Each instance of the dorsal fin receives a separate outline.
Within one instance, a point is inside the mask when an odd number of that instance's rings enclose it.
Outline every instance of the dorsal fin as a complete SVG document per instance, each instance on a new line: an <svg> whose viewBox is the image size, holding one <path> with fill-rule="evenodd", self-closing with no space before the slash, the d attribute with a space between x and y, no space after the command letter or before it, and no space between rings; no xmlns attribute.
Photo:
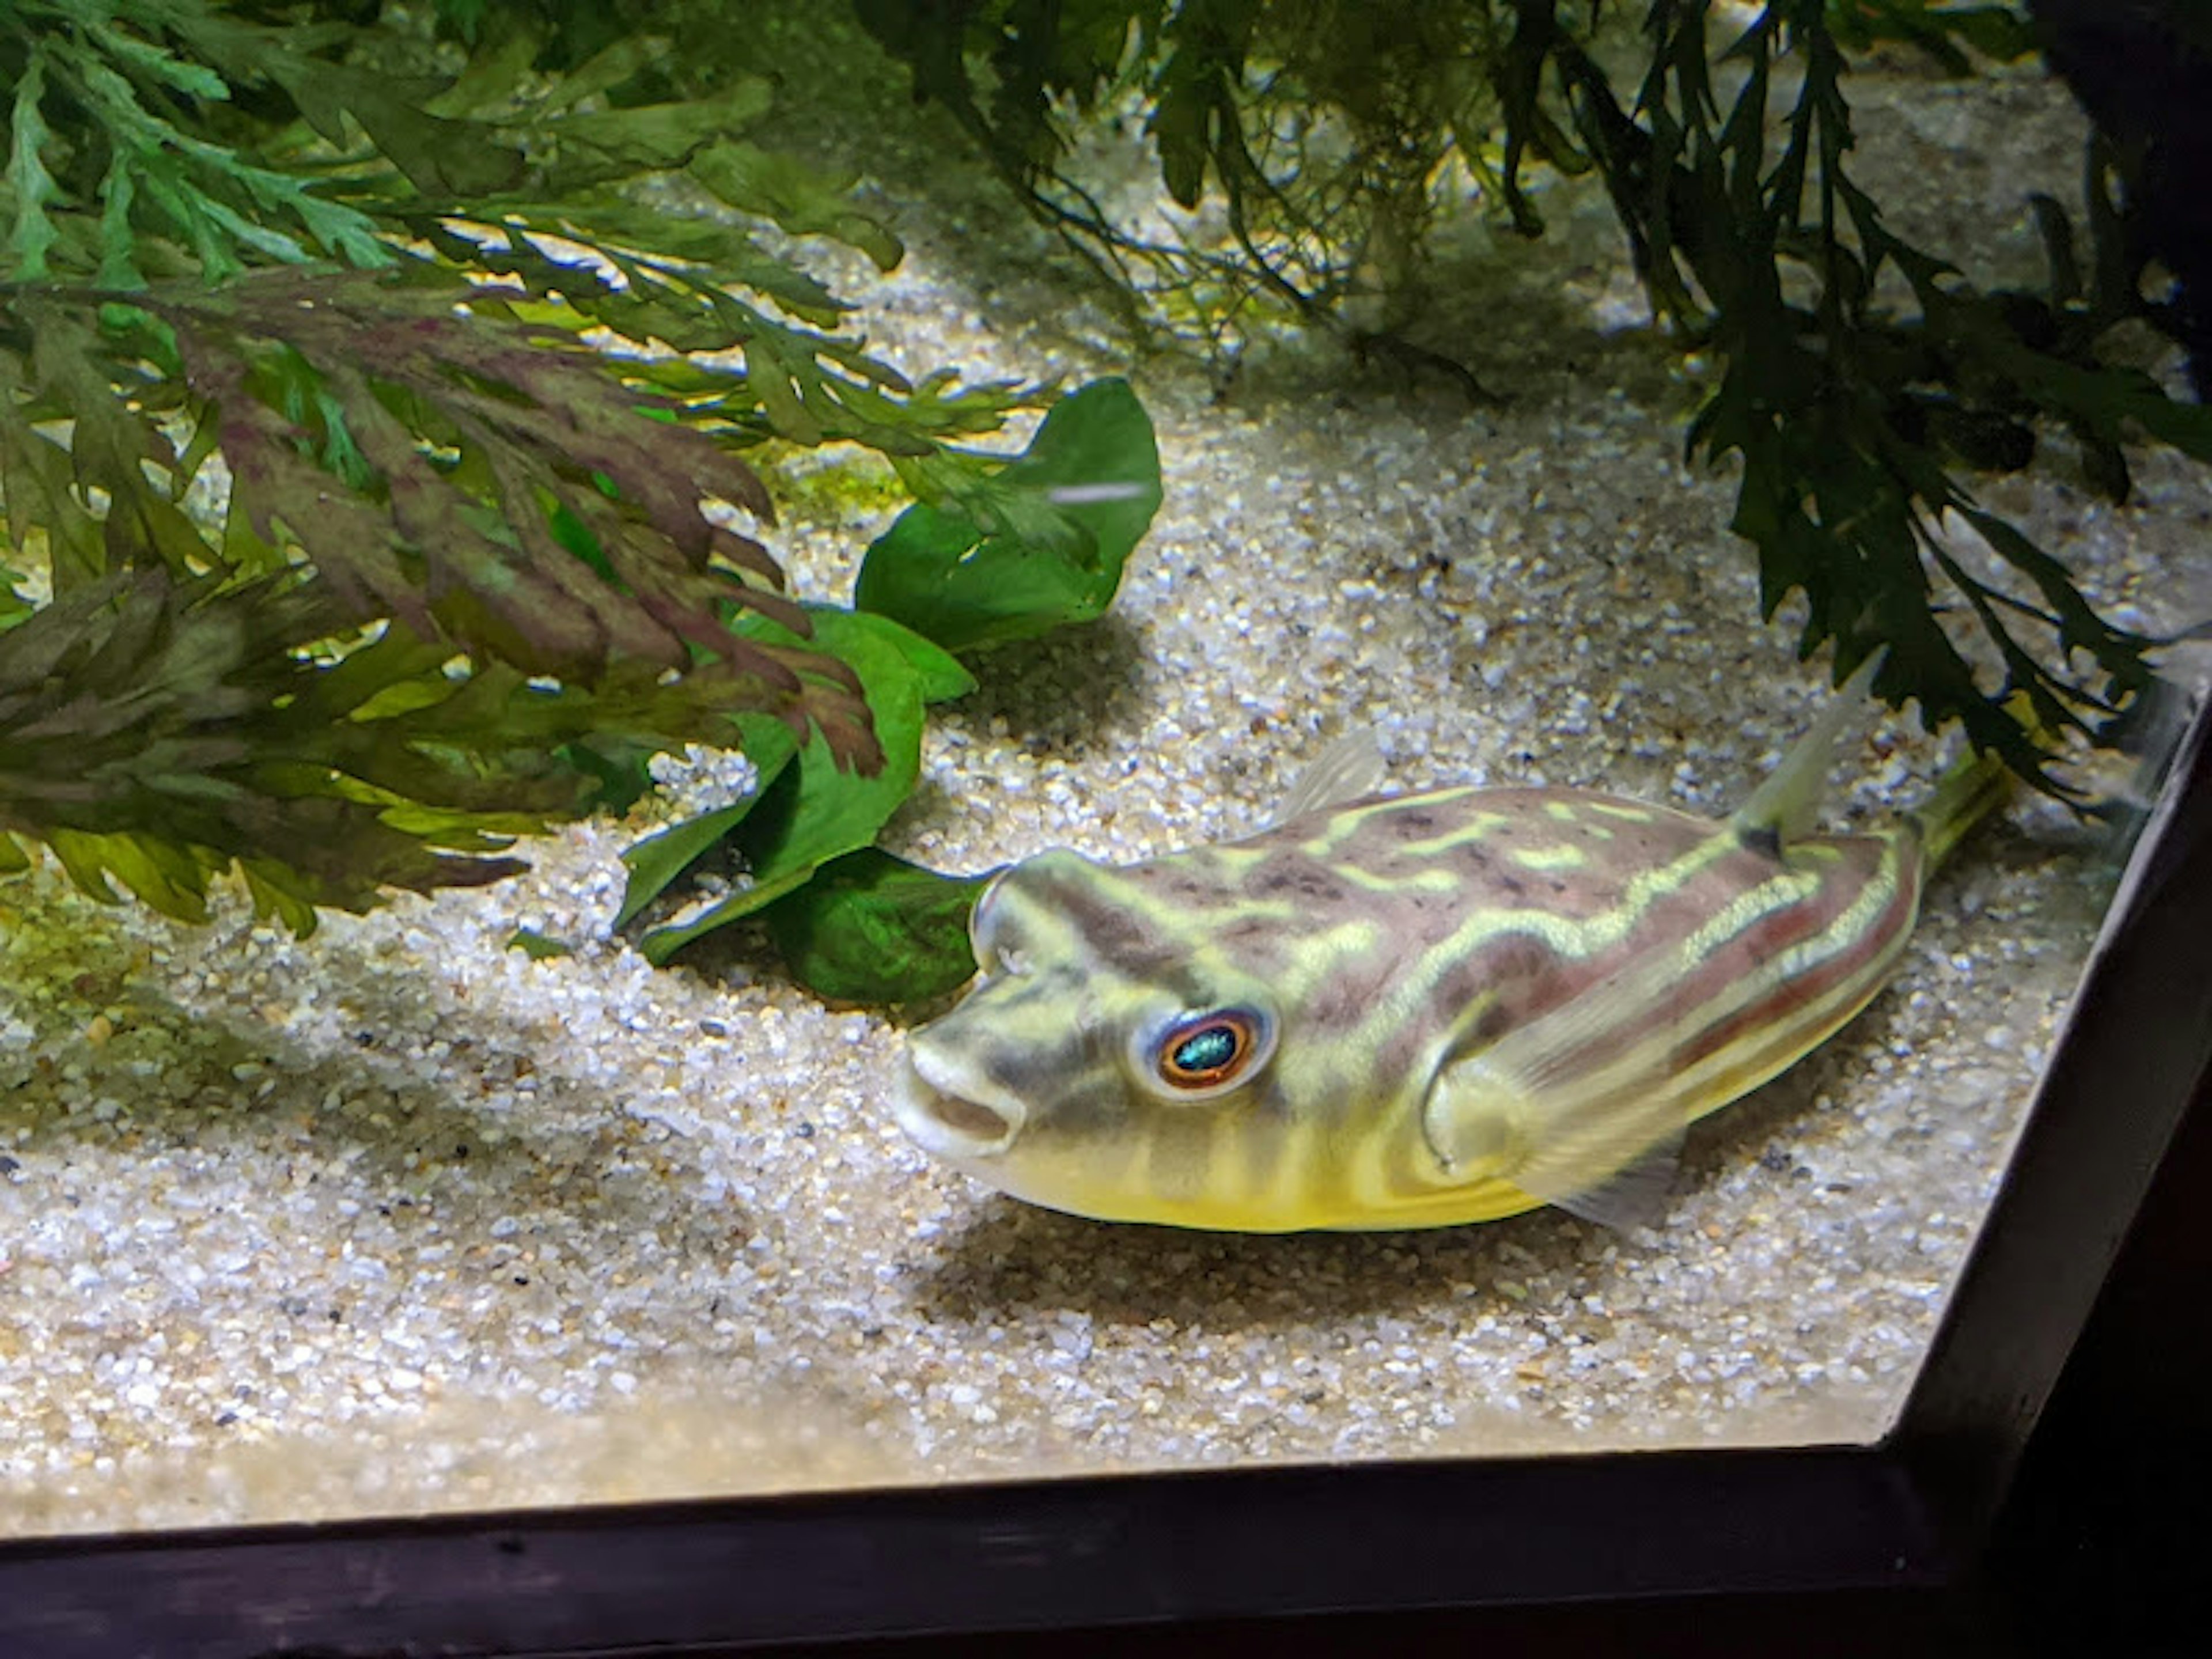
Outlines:
<svg viewBox="0 0 2212 1659"><path fill-rule="evenodd" d="M1774 770L1731 817L1731 826L1746 845L1778 854L1783 848L1809 833L1816 822L1826 780L1834 765L1838 744L1845 732L1865 717L1863 703L1887 653L1886 646L1873 652L1836 692L1832 702L1784 757Z"/></svg>
<svg viewBox="0 0 2212 1659"><path fill-rule="evenodd" d="M1373 730L1363 727L1349 732L1331 742L1294 781L1264 826L1272 829L1307 813L1332 807L1377 792L1386 777L1387 766Z"/></svg>

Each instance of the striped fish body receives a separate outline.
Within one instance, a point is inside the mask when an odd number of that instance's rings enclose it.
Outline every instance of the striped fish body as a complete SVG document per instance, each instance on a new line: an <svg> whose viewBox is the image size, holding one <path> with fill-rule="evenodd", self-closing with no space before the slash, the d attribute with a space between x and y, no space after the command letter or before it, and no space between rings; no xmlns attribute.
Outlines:
<svg viewBox="0 0 2212 1659"><path fill-rule="evenodd" d="M1583 790L1455 788L1352 801L1301 814L1249 839L1114 868L1055 850L1011 867L988 891L973 923L981 977L952 1012L915 1034L899 1111L908 1134L928 1151L1018 1198L1100 1218L1254 1231L1449 1225L1504 1217L1548 1202L1614 1223L1650 1218L1683 1127L1775 1075L1845 1024L1881 988L1913 927L1929 862L1997 797L2000 773L1975 762L1919 820L1875 836L1785 835L1773 813L1718 821Z"/></svg>

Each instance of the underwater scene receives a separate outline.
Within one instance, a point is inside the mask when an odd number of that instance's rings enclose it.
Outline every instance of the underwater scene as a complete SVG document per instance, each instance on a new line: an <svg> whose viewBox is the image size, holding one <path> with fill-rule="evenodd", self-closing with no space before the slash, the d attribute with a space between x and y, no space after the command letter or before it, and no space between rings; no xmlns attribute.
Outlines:
<svg viewBox="0 0 2212 1659"><path fill-rule="evenodd" d="M1892 1425L1996 1191L2167 752L2206 684L2212 445L2151 257L2113 252L2130 185L2069 89L2010 8L1776 4L1607 9L1532 43L1507 6L1240 3L1212 36L1169 3L1025 7L331 7L325 31L279 44L278 9L114 0L0 19L11 138L0 334L0 1505L9 1536L1251 1464L1873 1441Z"/></svg>

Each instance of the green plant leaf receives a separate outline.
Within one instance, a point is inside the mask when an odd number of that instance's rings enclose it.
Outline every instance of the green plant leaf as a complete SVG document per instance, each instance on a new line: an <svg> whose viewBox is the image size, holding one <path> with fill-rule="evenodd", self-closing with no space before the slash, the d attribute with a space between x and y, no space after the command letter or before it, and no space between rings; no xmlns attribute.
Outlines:
<svg viewBox="0 0 2212 1659"><path fill-rule="evenodd" d="M727 205L771 220L793 234L826 234L860 249L884 271L895 268L904 255L899 239L852 204L854 175L819 175L792 158L744 141L725 137L701 150L690 162L690 173Z"/></svg>
<svg viewBox="0 0 2212 1659"><path fill-rule="evenodd" d="M798 745L787 729L767 717L750 715L738 718L738 740L736 746L752 763L758 780L754 792L744 799L678 823L626 848L621 855L629 872L623 901L613 925L624 927L734 829L756 806L798 754Z"/></svg>
<svg viewBox="0 0 2212 1659"><path fill-rule="evenodd" d="M953 878L867 847L824 864L808 884L765 908L763 919L793 976L820 996L841 1002L876 1005L925 1000L952 992L973 975L975 968L967 933L969 914L990 876Z"/></svg>
<svg viewBox="0 0 2212 1659"><path fill-rule="evenodd" d="M14 112L9 182L18 206L15 238L23 278L64 273L81 277L95 266L102 281L135 288L157 226L190 247L202 278L216 279L261 261L300 264L312 256L279 221L296 222L326 251L364 267L392 261L373 220L356 207L316 193L322 182L249 161L234 125L211 125L205 106L233 102L226 75L147 36L167 33L194 52L210 46L226 70L252 82L287 62L316 86L349 76L394 95L378 77L300 55L275 32L214 17L198 0L172 0L158 6L138 0L53 0L0 13L0 65L28 55ZM40 149L57 136L58 177L46 173ZM96 233L86 216L93 197L102 204Z"/></svg>
<svg viewBox="0 0 2212 1659"><path fill-rule="evenodd" d="M914 672L919 693L925 703L933 704L953 701L977 689L975 676L956 658L933 642L890 618L864 613L854 613L865 618L860 624L882 642L898 653Z"/></svg>
<svg viewBox="0 0 2212 1659"><path fill-rule="evenodd" d="M544 960L574 955L574 948L569 944L531 929L522 928L514 931L505 942L507 948L519 950L533 960Z"/></svg>
<svg viewBox="0 0 2212 1659"><path fill-rule="evenodd" d="M40 107L45 91L45 58L34 52L15 87L10 124L11 143L4 184L15 204L15 219L5 245L13 262L12 280L33 282L46 276L47 253L60 236L46 210L60 195L56 180L46 167L41 150L52 137Z"/></svg>
<svg viewBox="0 0 2212 1659"><path fill-rule="evenodd" d="M817 733L726 828L727 839L746 864L750 884L692 917L650 931L640 944L649 960L660 963L700 936L757 911L801 885L829 860L869 845L916 781L927 693L953 683L902 628L882 617L824 607L810 610L815 646L849 665L859 678L884 757L880 771L866 776L842 766ZM748 617L737 626L755 639L771 640L784 631L763 618Z"/></svg>
<svg viewBox="0 0 2212 1659"><path fill-rule="evenodd" d="M669 679L634 663L588 690L535 683L505 664L471 664L392 623L365 641L326 583L298 572L227 586L205 577L180 582L158 568L85 580L0 635L0 830L46 842L85 891L106 901L119 883L167 915L200 920L209 881L234 866L243 871L258 906L305 932L320 905L366 908L390 885L422 890L494 881L523 866L505 854L514 836L586 810L593 781L560 757L581 739L672 748L726 729L730 688L708 670ZM749 716L781 733L771 715Z"/></svg>
<svg viewBox="0 0 2212 1659"><path fill-rule="evenodd" d="M47 843L71 878L87 894L106 903L120 902L106 878L112 875L145 903L166 915L194 922L206 921L205 890L210 867L195 848L165 841L155 835L127 831L101 834L57 828L48 834Z"/></svg>
<svg viewBox="0 0 2212 1659"><path fill-rule="evenodd" d="M623 659L689 671L705 655L748 686L732 705L821 723L843 754L865 767L874 758L863 708L842 667L801 646L757 646L728 629L720 613L734 603L805 626L764 548L712 515L714 501L772 516L764 488L732 448L690 423L642 418L672 412L670 402L628 385L570 331L520 318L500 295L482 299L454 274L413 264L392 273L261 271L210 294L198 285L161 284L94 317L58 295L0 296L0 320L19 314L33 352L26 390L77 422L67 454L36 431L32 412L0 399L0 482L101 569L116 555L172 568L275 569L301 551L364 623L386 617L536 673L589 682ZM170 356L232 475L228 526L216 546L176 506L192 474L143 395L141 362ZM81 509L55 470L63 467L112 497L105 526L78 526ZM17 379L0 342L0 392Z"/></svg>
<svg viewBox="0 0 2212 1659"><path fill-rule="evenodd" d="M752 125L770 108L773 95L767 80L749 76L738 79L714 99L614 108L587 113L568 113L544 125L544 131L565 149L574 146L605 157L623 172L676 167L694 162L698 152L733 143L725 136Z"/></svg>
<svg viewBox="0 0 2212 1659"><path fill-rule="evenodd" d="M346 142L343 117L351 115L373 142L425 197L443 204L458 204L511 188L521 180L527 163L522 152L496 139L486 125L430 115L422 106L434 85L406 86L357 68L301 54L260 53L263 72L283 86L310 125L333 144Z"/></svg>
<svg viewBox="0 0 2212 1659"><path fill-rule="evenodd" d="M1033 635L1103 615L1117 589L1125 561L1146 530L1161 499L1158 455L1150 419L1126 381L1109 378L1087 385L1053 404L1028 449L963 500L911 507L868 549L855 589L856 605L892 617L953 653Z"/></svg>
<svg viewBox="0 0 2212 1659"><path fill-rule="evenodd" d="M236 860L266 870L269 884L313 903L365 906L382 884L427 887L491 880L520 866L496 854L512 835L559 811L577 789L501 726L514 699L534 696L511 672L458 682L441 671L448 653L393 634L331 664L304 650L343 626L339 611L314 584L179 585L154 572L84 584L0 636L0 823L46 842L86 892L112 901L111 876L168 915L202 920L207 882ZM392 695L411 681L418 695Z"/></svg>
<svg viewBox="0 0 2212 1659"><path fill-rule="evenodd" d="M647 768L655 748L609 733L594 733L559 749L558 759L594 781L592 805L595 810L618 814L625 811L654 787Z"/></svg>
<svg viewBox="0 0 2212 1659"><path fill-rule="evenodd" d="M621 856L629 872L623 900L612 925L623 927L715 846L756 806L761 796L757 793L746 799L686 819L645 838L624 849Z"/></svg>
<svg viewBox="0 0 2212 1659"><path fill-rule="evenodd" d="M1827 0L1827 20L1839 40L1862 51L1884 40L1908 42L1919 47L1948 74L1959 77L1972 72L1973 63L1953 41L1954 35L1975 52L1999 61L2011 62L2037 51L2039 44L2030 18L2018 7L1999 4L1961 5L1929 0Z"/></svg>
<svg viewBox="0 0 2212 1659"><path fill-rule="evenodd" d="M0 634L33 615L34 607L18 592L17 584L24 580L22 574L0 562ZM0 482L5 482L4 456L0 454Z"/></svg>

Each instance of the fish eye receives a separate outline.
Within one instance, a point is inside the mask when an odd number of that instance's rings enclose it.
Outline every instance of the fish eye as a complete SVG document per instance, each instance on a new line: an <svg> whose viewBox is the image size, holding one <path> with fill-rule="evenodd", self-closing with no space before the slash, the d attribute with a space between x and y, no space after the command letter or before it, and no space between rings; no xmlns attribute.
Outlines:
<svg viewBox="0 0 2212 1659"><path fill-rule="evenodd" d="M1221 1095L1250 1077L1273 1052L1273 1023L1259 1011L1244 1007L1226 1007L1184 1015L1172 1022L1150 1043L1147 1071L1173 1097L1202 1100Z"/></svg>

